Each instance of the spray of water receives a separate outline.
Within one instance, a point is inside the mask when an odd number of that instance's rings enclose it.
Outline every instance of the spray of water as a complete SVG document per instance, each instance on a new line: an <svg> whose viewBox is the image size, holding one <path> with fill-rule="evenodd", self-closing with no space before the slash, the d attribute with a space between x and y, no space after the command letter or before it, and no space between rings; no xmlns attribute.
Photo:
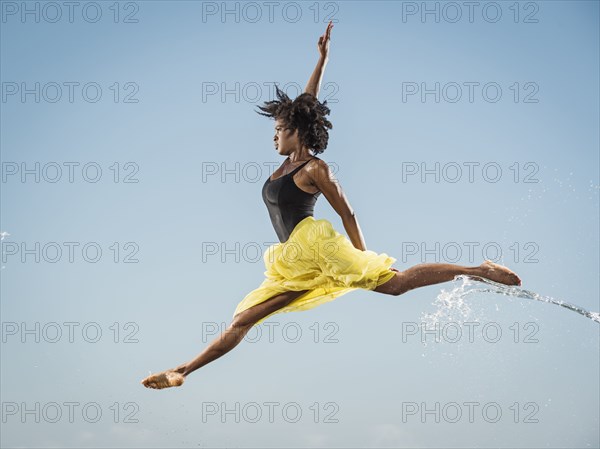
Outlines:
<svg viewBox="0 0 600 449"><path fill-rule="evenodd" d="M6 237L10 235L9 233L4 231L0 231L0 241L4 240L5 238ZM5 266L1 266L0 269L0 270L5 268ZM4 254L3 252L2 254Z"/></svg>
<svg viewBox="0 0 600 449"><path fill-rule="evenodd" d="M422 321L429 327L433 327L441 321L451 320L459 322L472 321L478 321L480 317L476 313L465 300L467 296L476 293L494 293L512 297L529 299L557 305L580 314L600 324L600 312L590 312L576 305L547 296L543 296L531 291L515 286L508 286L484 278L461 275L454 278L455 287L450 291L442 290L433 303L437 310L432 314L422 313Z"/></svg>

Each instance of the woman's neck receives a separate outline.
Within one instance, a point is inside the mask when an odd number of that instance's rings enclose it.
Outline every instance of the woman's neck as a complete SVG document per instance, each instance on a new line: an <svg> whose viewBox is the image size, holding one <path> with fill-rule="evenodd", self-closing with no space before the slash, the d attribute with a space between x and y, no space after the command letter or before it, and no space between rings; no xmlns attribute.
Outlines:
<svg viewBox="0 0 600 449"><path fill-rule="evenodd" d="M288 160L292 163L295 163L300 161L304 161L313 157L307 149L305 152L296 153L296 152L293 153L288 156Z"/></svg>

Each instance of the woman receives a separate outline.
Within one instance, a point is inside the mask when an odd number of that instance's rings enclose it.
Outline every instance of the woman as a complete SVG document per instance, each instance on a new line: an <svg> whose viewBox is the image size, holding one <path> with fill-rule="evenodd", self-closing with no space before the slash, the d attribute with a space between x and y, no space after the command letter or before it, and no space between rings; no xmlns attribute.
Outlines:
<svg viewBox="0 0 600 449"><path fill-rule="evenodd" d="M263 199L280 242L268 248L263 257L267 271L265 281L238 304L231 323L221 336L216 339L195 359L176 368L152 375L141 381L145 387L159 389L182 385L187 375L230 351L239 343L251 328L275 313L308 310L351 291L361 288L390 295L399 295L416 288L452 280L456 275L467 275L486 278L509 285L521 285L519 277L506 268L488 261L477 267L469 267L440 263L427 263L418 265L401 272L390 266L397 260L384 253L378 254L367 249L356 217L345 195L324 161L314 155L324 151L328 142L328 131L333 125L324 117L330 112L326 105L319 102L317 97L324 69L328 61L330 34L333 26L330 21L324 34L318 40L319 62L306 87L305 92L293 101L276 87L278 100L266 102L260 114L275 119L274 144L279 154L289 156L265 183L262 190ZM336 231L328 220L313 218L314 205L321 192L340 216L350 240Z"/></svg>

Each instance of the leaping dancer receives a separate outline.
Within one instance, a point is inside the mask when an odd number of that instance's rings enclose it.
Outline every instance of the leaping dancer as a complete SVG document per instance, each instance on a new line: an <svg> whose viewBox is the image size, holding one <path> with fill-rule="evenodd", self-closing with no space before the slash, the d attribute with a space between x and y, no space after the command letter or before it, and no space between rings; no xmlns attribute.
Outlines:
<svg viewBox="0 0 600 449"><path fill-rule="evenodd" d="M422 263L402 271L392 267L397 260L383 252L379 254L367 249L356 215L338 181L331 172L327 163L318 157L327 147L331 122L325 117L330 113L326 100L323 104L317 99L325 67L328 62L331 31L334 25L330 22L317 44L320 58L303 94L292 100L276 86L277 100L265 102L258 113L275 120L274 144L278 153L286 158L280 167L267 179L262 188L262 196L280 242L270 246L263 255L266 277L260 286L246 295L238 305L228 328L195 358L172 369L148 376L141 383L148 388L160 389L182 385L189 374L222 356L237 346L251 328L273 314L311 309L356 289L365 289L384 294L397 296L417 288L454 280L454 276L461 275L485 278L506 285L521 285L521 279L507 268L487 260L478 266L471 267L442 263ZM348 237L337 232L327 219L314 219L313 212L317 198L322 194L339 215Z"/></svg>

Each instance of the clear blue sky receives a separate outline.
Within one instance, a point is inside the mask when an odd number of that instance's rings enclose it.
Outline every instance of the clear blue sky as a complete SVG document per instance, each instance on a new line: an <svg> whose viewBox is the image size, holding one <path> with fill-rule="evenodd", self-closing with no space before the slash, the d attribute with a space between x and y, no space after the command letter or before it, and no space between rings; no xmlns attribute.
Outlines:
<svg viewBox="0 0 600 449"><path fill-rule="evenodd" d="M518 272L526 289L599 311L599 10L597 1L483 2L471 12L465 2L424 4L440 13L422 15L423 2L277 2L272 12L265 3L226 3L232 14L221 15L224 2L161 1L81 3L71 11L66 3L1 2L1 231L8 233L2 241L1 297L2 345L1 367L2 445L8 447L599 447L599 325L555 305L492 294L469 296L467 305L478 322L470 342L467 327L448 321L446 340L424 344L409 330L435 308L436 296L461 284L440 284L394 297L358 290L311 311L272 317L272 339L264 326L257 342L245 341L231 353L190 376L183 388L158 392L144 389L138 381L147 375L179 364L204 349L212 326L228 324L237 303L263 280L262 251L277 240L260 195L262 184L283 159L273 150L273 123L255 113L256 105L273 98L273 82L299 95L318 60L316 41L333 17L331 52L320 95L332 110L329 148L320 156L331 164L358 218L368 248L394 256L399 270L425 261L475 265L490 257ZM314 212L345 233L340 219L322 195ZM454 344L449 341L456 327L466 334ZM470 421L468 403L477 403Z"/></svg>

